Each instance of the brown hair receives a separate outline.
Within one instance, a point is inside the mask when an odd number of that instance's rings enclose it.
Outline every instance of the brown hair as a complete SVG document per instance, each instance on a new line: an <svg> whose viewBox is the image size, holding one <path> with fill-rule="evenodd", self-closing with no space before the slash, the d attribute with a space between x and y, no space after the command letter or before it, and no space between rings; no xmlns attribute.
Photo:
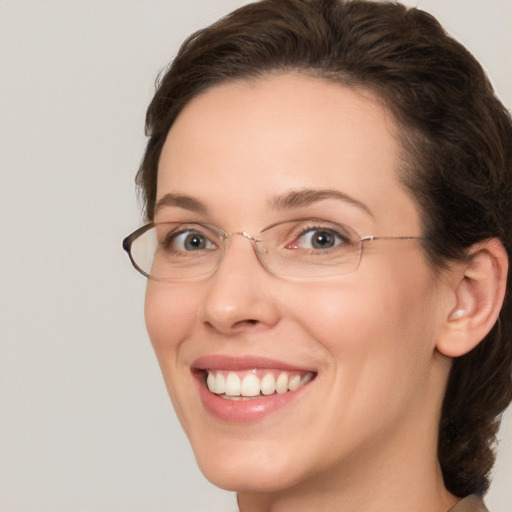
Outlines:
<svg viewBox="0 0 512 512"><path fill-rule="evenodd" d="M394 3L359 0L264 0L240 8L213 25L194 34L185 41L172 64L161 77L156 93L147 111L146 128L149 139L137 178L142 193L148 220L153 218L156 195L158 161L168 131L181 110L192 98L216 84L237 79L248 79L279 71L294 70L331 80L344 85L371 89L379 95L396 118L408 157L407 167L401 170L403 180L416 198L421 209L427 256L436 268L452 260L464 258L468 248L476 242L493 237L499 237L510 257L512 249L512 122L509 114L496 97L480 65L464 47L448 36L432 16L420 10ZM470 353L454 360L443 404L439 435L439 458L447 489L457 496L486 492L489 484L488 476L494 462L493 447L502 412L512 400L512 319L511 278L509 274L506 299L497 324L481 343Z"/></svg>

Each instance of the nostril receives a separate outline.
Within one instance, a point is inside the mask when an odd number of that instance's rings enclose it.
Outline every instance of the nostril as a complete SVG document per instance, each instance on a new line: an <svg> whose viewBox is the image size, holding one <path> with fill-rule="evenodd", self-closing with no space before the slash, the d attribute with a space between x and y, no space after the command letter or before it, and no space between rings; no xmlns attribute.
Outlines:
<svg viewBox="0 0 512 512"><path fill-rule="evenodd" d="M259 321L254 319L248 319L246 320L242 320L234 324L234 327L239 327L255 325L259 323Z"/></svg>
<svg viewBox="0 0 512 512"><path fill-rule="evenodd" d="M234 329L236 330L240 328L256 325L260 323L258 320L252 319L246 319L248 320L243 320L236 322L230 326L230 330ZM205 325L210 329L217 329L215 322L211 322L207 320L206 322L205 320Z"/></svg>

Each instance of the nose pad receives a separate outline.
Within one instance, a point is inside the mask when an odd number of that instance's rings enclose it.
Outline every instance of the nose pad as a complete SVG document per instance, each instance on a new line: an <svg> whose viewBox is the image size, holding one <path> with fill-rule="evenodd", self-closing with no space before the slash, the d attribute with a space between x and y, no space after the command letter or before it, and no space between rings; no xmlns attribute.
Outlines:
<svg viewBox="0 0 512 512"><path fill-rule="evenodd" d="M278 321L278 309L269 291L271 276L264 268L259 259L254 243L258 239L244 232L228 234L225 238L224 252L215 272L207 283L208 288L204 297L201 314L202 320L205 324L222 333L233 333L245 328L258 325L270 326ZM234 235L239 235L252 242L253 248L249 248L242 241L228 240Z"/></svg>
<svg viewBox="0 0 512 512"><path fill-rule="evenodd" d="M251 235L245 231L243 232L237 232L225 233L222 238L223 248L222 255L212 271L213 274L218 273L217 272L222 265L231 242L233 236L240 236L250 241L253 248L253 251L258 261L263 268L267 270L267 268L261 259L258 248L256 244L258 242L262 242L262 239ZM266 254L268 253L267 249L263 248L259 249Z"/></svg>
<svg viewBox="0 0 512 512"><path fill-rule="evenodd" d="M260 242L263 240L259 239L261 238L255 237L244 231L245 232L237 232L229 234L231 235L240 235L244 237L253 242Z"/></svg>

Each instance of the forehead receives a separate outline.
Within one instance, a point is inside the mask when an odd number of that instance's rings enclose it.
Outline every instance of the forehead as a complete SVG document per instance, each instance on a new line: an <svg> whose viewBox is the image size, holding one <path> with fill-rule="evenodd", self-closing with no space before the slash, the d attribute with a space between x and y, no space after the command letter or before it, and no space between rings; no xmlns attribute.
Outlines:
<svg viewBox="0 0 512 512"><path fill-rule="evenodd" d="M390 225L402 218L406 210L416 218L416 206L401 183L396 172L402 162L403 150L397 138L393 119L378 99L369 92L346 87L331 82L294 73L290 73L248 81L238 81L214 87L191 101L180 114L169 132L159 163L157 199L168 193L180 193L193 196L208 204L221 201L237 210L259 211L262 203L268 204L270 197L298 189L335 189L370 205L371 210L386 212ZM388 208L391 200L398 208Z"/></svg>

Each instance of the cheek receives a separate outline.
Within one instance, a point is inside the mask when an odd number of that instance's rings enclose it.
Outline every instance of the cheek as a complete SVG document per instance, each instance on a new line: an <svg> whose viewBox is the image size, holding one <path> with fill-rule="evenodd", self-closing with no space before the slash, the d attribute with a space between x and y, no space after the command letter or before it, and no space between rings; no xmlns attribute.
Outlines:
<svg viewBox="0 0 512 512"><path fill-rule="evenodd" d="M422 364L428 366L435 347L436 295L431 276L424 262L414 258L409 262L398 264L389 263L371 272L367 268L328 285L313 285L301 303L300 309L295 316L309 332L329 353L334 364L345 366L347 371L354 375L365 370L372 363L375 367L371 371L378 375L387 372L387 377L403 367L410 369Z"/></svg>
<svg viewBox="0 0 512 512"><path fill-rule="evenodd" d="M165 362L164 358L173 355L196 319L197 311L197 294L190 294L190 287L181 287L155 281L148 280L145 298L145 318L147 330L158 359L161 365Z"/></svg>
<svg viewBox="0 0 512 512"><path fill-rule="evenodd" d="M425 404L432 391L432 364L435 351L435 331L432 326L435 311L436 295L428 274L401 267L388 267L380 273L355 275L349 279L340 280L337 286L312 287L294 318L323 349L327 363L322 374L325 379L324 414L328 423L341 434L330 442L333 449L345 439L359 439L363 445L371 438L381 439L395 431L415 407Z"/></svg>
<svg viewBox="0 0 512 512"><path fill-rule="evenodd" d="M191 401L189 395L194 387L189 384L184 386L183 382L189 382L191 377L187 367L179 364L182 343L191 329L197 317L197 294L190 293L190 287L184 288L166 283L148 280L145 299L145 318L147 330L159 364L169 396L178 417L187 431L187 413L183 406Z"/></svg>

